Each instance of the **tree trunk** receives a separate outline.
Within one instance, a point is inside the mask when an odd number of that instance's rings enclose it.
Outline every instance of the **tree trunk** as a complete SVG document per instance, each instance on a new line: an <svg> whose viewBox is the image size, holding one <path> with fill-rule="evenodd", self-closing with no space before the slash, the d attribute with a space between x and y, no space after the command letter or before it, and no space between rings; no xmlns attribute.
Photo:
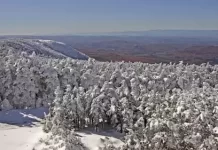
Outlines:
<svg viewBox="0 0 218 150"><path fill-rule="evenodd" d="M91 116L91 124L93 127L94 120L93 116L92 118Z"/></svg>
<svg viewBox="0 0 218 150"><path fill-rule="evenodd" d="M123 133L123 123L121 123L121 128L120 133Z"/></svg>
<svg viewBox="0 0 218 150"><path fill-rule="evenodd" d="M104 126L105 120L106 119L103 119L102 126L103 130L104 128L105 124Z"/></svg>
<svg viewBox="0 0 218 150"><path fill-rule="evenodd" d="M110 118L112 117L108 116L107 117L107 124L110 125L111 125L111 119Z"/></svg>

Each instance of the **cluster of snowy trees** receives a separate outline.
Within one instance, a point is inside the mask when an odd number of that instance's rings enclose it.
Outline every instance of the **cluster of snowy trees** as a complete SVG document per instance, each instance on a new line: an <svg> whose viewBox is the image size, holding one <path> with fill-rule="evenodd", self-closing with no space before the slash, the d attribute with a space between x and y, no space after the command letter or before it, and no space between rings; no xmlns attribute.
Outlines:
<svg viewBox="0 0 218 150"><path fill-rule="evenodd" d="M72 130L102 124L102 126L111 125L119 131L126 133L125 140L125 145L118 149L132 149L136 150L153 149L157 150L164 149L179 150L190 149L203 150L207 149L214 150L218 149L218 65L213 66L209 64L195 65L185 65L181 62L178 64L158 64L113 62L98 62L92 59L85 61L69 59L61 59L43 58L35 55L34 53L30 56L25 53L19 54L13 52L13 50L8 50L0 61L0 99L1 109L38 107L50 105L50 112L46 119L45 128L46 131L51 131L55 134L60 134L60 131L68 133Z"/></svg>
<svg viewBox="0 0 218 150"><path fill-rule="evenodd" d="M136 149L140 150L147 149L170 149L174 150L181 149L218 149L218 70L218 66L213 66L209 64L195 65L184 65L182 62L178 64L154 64L132 63L100 63L90 59L88 62L84 62L80 69L80 76L77 85L67 84L65 88L57 87L55 93L55 97L51 119L48 122L56 128L65 130L69 129L82 128L86 125L98 124L99 120L103 120L103 124L109 124L116 128L121 132L126 132L125 144L121 149Z"/></svg>
<svg viewBox="0 0 218 150"><path fill-rule="evenodd" d="M50 59L46 59L39 57L35 56L35 53L29 56L24 51L20 54L16 53L13 49L7 51L3 51L2 56L0 60L0 85L1 83L0 92L0 99L1 109L4 110L15 108L26 108L46 106L48 102L53 100L54 96L53 91L54 86L56 86L55 76L55 71L50 65Z"/></svg>

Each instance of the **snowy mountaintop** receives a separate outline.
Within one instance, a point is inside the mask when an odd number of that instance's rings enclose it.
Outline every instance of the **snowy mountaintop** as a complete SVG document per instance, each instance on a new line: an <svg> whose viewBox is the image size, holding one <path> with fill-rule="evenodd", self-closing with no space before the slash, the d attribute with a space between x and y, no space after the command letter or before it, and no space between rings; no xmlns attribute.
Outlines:
<svg viewBox="0 0 218 150"><path fill-rule="evenodd" d="M38 41L43 43L54 44L52 43L57 43L63 45L67 45L65 43L51 40L43 40L39 39Z"/></svg>
<svg viewBox="0 0 218 150"><path fill-rule="evenodd" d="M70 57L76 59L88 60L88 56L72 48L71 46L67 45L64 43L51 40L32 39L7 39L5 40L1 40L0 43L0 48L8 48L20 51L25 51L30 54L35 51L37 54L54 57L57 58L63 58Z"/></svg>

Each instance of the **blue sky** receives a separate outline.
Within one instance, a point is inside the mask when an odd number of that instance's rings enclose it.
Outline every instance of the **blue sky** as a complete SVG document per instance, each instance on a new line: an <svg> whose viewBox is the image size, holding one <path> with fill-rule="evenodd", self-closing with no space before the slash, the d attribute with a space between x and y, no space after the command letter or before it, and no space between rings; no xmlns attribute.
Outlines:
<svg viewBox="0 0 218 150"><path fill-rule="evenodd" d="M0 35L13 34L66 34L89 33L114 32L121 31L138 31L145 30L168 29L199 29L203 30L218 29L218 0L0 0Z"/></svg>

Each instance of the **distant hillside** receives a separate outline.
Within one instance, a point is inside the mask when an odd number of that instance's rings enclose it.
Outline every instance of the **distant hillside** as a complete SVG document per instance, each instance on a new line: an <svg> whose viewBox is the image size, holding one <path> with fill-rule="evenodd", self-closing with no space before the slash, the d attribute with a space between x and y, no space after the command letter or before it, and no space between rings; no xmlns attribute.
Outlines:
<svg viewBox="0 0 218 150"><path fill-rule="evenodd" d="M150 30L146 31L134 31L120 32L108 33L106 34L112 35L135 36L148 36L165 37L199 37L204 38L202 37L218 38L218 30Z"/></svg>
<svg viewBox="0 0 218 150"><path fill-rule="evenodd" d="M189 64L193 63L197 64L209 62L212 64L218 64L218 46L192 46L187 48L182 51L177 52L173 53L171 53L172 55L167 56L170 57L174 58L174 60L184 60L184 62L191 63Z"/></svg>
<svg viewBox="0 0 218 150"><path fill-rule="evenodd" d="M58 42L50 40L46 40L28 39L9 39L5 40L0 40L0 47L1 49L5 48L12 49L19 51L24 51L30 54L30 53L34 52L41 55L49 56L57 58L61 58L70 57L76 59L80 59L84 60L88 59L88 56L72 48L72 47L61 42Z"/></svg>
<svg viewBox="0 0 218 150"><path fill-rule="evenodd" d="M198 37L194 38L190 37L155 37L133 36L25 36L21 37L17 36L12 38L36 39L34 40L3 40L8 47L8 43L12 43L13 47L22 47L16 49L25 49L26 46L26 51L33 49L35 52L39 45L43 45L43 48L39 48L38 52L50 56L52 55L58 57L70 57L74 58L77 54L81 56L79 59L88 59L87 55L88 56L100 61L127 61L135 62L137 61L149 63L158 63L162 62L166 63L173 62L178 62L182 60L186 63L193 63L197 64L209 62L212 64L218 64L218 38L214 38ZM10 38L5 36L1 38L3 39ZM25 46L20 46L23 42ZM178 31L171 31L177 33ZM31 44L34 46L27 46ZM40 51L43 49L43 52ZM42 39L44 40L37 40ZM59 41L61 42L54 42ZM81 53L77 52L80 51Z"/></svg>

